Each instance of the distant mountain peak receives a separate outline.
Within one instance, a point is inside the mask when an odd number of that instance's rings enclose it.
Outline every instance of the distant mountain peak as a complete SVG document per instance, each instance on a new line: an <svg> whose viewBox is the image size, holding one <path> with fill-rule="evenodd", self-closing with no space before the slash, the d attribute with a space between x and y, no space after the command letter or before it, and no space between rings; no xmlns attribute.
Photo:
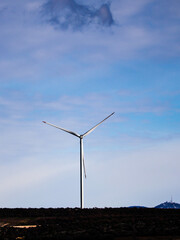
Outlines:
<svg viewBox="0 0 180 240"><path fill-rule="evenodd" d="M170 202L167 201L156 206L154 207L156 208L160 208L163 209L161 208L166 209L180 209L180 204L173 202L172 203L172 199Z"/></svg>

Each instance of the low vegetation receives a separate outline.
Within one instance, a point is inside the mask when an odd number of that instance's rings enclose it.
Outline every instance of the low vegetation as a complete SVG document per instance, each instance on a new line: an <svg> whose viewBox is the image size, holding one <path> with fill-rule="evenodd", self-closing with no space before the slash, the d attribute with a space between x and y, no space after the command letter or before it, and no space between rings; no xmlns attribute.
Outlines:
<svg viewBox="0 0 180 240"><path fill-rule="evenodd" d="M33 209L31 208L27 209L23 209L0 209L0 239L45 239L78 239L76 240L85 239L128 239L143 239L141 240L163 239L180 240L180 209L161 209L139 208L110 208L100 209L96 208L92 209L66 208Z"/></svg>

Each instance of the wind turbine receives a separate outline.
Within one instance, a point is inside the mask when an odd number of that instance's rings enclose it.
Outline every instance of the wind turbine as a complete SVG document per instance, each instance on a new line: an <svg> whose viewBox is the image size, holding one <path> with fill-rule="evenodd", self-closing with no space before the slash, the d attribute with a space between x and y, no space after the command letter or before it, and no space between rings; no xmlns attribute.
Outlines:
<svg viewBox="0 0 180 240"><path fill-rule="evenodd" d="M85 179L86 177L86 172L84 159L83 142L83 138L89 134L90 133L103 122L114 114L116 112L114 112L108 116L103 120L89 130L83 134L80 135L74 132L70 131L47 122L43 121L42 122L49 125L66 132L71 134L79 138L80 140L80 207L83 208L84 208L84 188L83 183L84 177L85 174ZM83 174L83 168L84 170L84 175Z"/></svg>

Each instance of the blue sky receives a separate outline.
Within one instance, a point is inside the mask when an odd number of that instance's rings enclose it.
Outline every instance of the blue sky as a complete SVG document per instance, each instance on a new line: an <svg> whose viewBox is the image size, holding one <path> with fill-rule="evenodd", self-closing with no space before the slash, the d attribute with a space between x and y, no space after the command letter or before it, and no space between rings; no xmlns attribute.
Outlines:
<svg viewBox="0 0 180 240"><path fill-rule="evenodd" d="M0 2L0 130L1 134L0 145L0 196L0 207L74 207L79 206L79 141L72 136L43 124L42 119L47 121L82 134L115 110L115 114L84 139L85 158L87 171L87 179L85 183L85 207L121 207L133 205L143 205L151 207L170 199L180 203L179 162L180 150L180 49L179 45L180 35L180 15L179 10L180 4L179 0L135 0L113 0L109 2L102 0L85 1L79 0L59 0L13 1L8 0Z"/></svg>

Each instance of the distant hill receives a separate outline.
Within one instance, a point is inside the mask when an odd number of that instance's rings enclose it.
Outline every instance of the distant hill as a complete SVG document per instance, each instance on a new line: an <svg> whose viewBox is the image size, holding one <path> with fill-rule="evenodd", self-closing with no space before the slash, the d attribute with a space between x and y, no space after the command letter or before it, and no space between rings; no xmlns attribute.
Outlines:
<svg viewBox="0 0 180 240"><path fill-rule="evenodd" d="M129 208L139 208L137 209L142 208L148 208L144 206L129 206Z"/></svg>
<svg viewBox="0 0 180 240"><path fill-rule="evenodd" d="M154 208L163 209L180 209L180 204L173 202L172 201L168 202L167 201L165 202L160 204L154 207ZM137 209L143 208L147 208L149 207L141 206L130 206L127 208L139 208Z"/></svg>
<svg viewBox="0 0 180 240"><path fill-rule="evenodd" d="M155 208L168 209L180 209L180 204L173 202L165 202L160 204L156 206L155 207Z"/></svg>

